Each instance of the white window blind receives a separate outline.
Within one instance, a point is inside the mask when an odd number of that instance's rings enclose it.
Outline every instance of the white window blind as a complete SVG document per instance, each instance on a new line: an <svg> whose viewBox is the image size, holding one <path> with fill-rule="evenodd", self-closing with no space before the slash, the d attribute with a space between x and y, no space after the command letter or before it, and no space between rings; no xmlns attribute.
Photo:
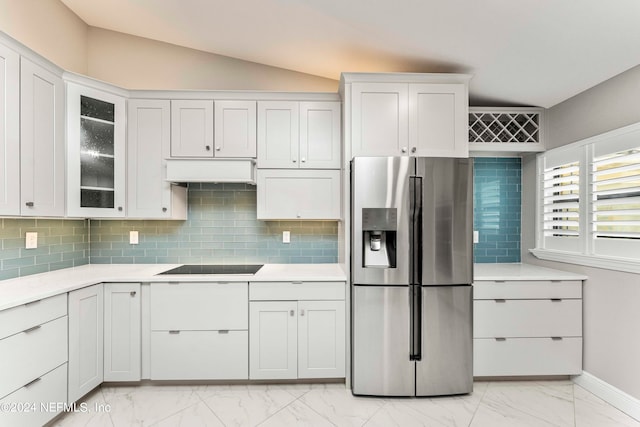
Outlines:
<svg viewBox="0 0 640 427"><path fill-rule="evenodd" d="M592 231L594 239L640 239L640 146L636 148L603 155L594 158L592 164Z"/></svg>
<svg viewBox="0 0 640 427"><path fill-rule="evenodd" d="M577 238L580 234L579 224L580 208L579 192L580 188L580 169L578 161L544 169L543 180L543 232L545 237L564 237Z"/></svg>

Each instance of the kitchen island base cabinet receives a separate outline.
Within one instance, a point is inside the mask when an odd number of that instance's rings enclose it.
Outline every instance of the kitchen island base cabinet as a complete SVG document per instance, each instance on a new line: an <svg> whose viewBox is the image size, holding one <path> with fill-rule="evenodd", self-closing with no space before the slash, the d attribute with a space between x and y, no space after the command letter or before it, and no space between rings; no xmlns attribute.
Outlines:
<svg viewBox="0 0 640 427"><path fill-rule="evenodd" d="M103 295L103 284L99 284L73 291L68 294L69 322L68 402L74 402L102 383L104 366L103 345L103 326L104 322L103 315L104 308Z"/></svg>
<svg viewBox="0 0 640 427"><path fill-rule="evenodd" d="M141 310L140 283L104 283L104 381L139 381L141 377Z"/></svg>

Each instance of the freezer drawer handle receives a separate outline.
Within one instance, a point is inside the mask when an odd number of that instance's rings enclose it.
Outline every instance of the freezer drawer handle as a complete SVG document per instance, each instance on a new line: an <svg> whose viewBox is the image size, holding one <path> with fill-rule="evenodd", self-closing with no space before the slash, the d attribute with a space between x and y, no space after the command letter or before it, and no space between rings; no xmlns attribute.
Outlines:
<svg viewBox="0 0 640 427"><path fill-rule="evenodd" d="M506 338L504 337L495 337L495 340L498 341L506 341Z"/></svg>

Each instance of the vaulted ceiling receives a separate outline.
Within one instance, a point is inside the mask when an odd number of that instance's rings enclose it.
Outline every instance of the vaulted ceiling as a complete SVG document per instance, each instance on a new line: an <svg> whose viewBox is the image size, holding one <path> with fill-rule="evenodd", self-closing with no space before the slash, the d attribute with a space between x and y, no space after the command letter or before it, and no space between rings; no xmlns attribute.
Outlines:
<svg viewBox="0 0 640 427"><path fill-rule="evenodd" d="M640 63L640 1L634 0L257 0L60 0L89 25L218 54L338 80L341 71L392 72L459 72L473 74L470 89L472 105L525 105L550 107Z"/></svg>

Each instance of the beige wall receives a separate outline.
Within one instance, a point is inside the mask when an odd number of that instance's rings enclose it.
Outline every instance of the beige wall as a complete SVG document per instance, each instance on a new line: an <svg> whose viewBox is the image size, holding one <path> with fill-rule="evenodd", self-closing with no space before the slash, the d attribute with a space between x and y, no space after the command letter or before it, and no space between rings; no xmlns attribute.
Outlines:
<svg viewBox="0 0 640 427"><path fill-rule="evenodd" d="M90 27L88 34L89 45L88 60L90 76L130 89L176 89L187 90L194 89L237 90L312 91L337 91L338 82L333 80L232 58L102 29Z"/></svg>
<svg viewBox="0 0 640 427"><path fill-rule="evenodd" d="M0 0L0 30L6 33L31 49L64 69L82 74L87 74L87 37L88 27L83 21L62 3L57 0Z"/></svg>
<svg viewBox="0 0 640 427"><path fill-rule="evenodd" d="M542 261L529 254L528 249L535 246L534 232L535 190L535 156L523 158L522 241L522 261L587 275L589 279L585 283L583 297L584 370L638 399L640 395L640 343L637 336L640 325L640 274L635 274L562 263ZM549 122L549 147L557 147L633 123L640 122L640 65L549 109L547 115Z"/></svg>

